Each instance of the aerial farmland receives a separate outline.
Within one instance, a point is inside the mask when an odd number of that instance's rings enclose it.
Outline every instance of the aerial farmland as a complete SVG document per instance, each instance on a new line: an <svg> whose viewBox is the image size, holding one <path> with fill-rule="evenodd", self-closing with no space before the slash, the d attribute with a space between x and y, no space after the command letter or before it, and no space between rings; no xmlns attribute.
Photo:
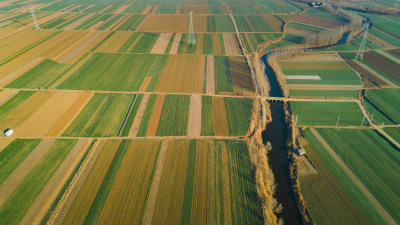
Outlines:
<svg viewBox="0 0 400 225"><path fill-rule="evenodd" d="M78 225L83 224L294 224L400 224L400 219L400 11L400 4L395 0L314 1L308 0L116 0L0 0L0 189L0 224Z"/></svg>

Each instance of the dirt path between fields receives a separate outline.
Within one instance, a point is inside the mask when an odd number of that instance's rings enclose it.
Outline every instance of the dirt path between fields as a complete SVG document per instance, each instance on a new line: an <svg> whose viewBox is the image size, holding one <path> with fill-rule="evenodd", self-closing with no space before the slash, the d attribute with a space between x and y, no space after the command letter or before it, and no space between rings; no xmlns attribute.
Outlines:
<svg viewBox="0 0 400 225"><path fill-rule="evenodd" d="M12 193L15 189L22 181L25 177L36 164L53 144L55 141L55 139L48 139L46 140L42 140L35 148L27 157L10 175L3 183L0 187L0 207Z"/></svg>
<svg viewBox="0 0 400 225"><path fill-rule="evenodd" d="M372 69L368 66L364 64L359 61L354 59L353 62L355 62L355 63L369 72L380 79L385 82L392 87L397 87L397 85L388 79L378 73L374 70Z"/></svg>
<svg viewBox="0 0 400 225"><path fill-rule="evenodd" d="M172 33L161 33L159 37L153 47L150 53L153 54L164 54L165 51L168 45L172 35Z"/></svg>
<svg viewBox="0 0 400 225"><path fill-rule="evenodd" d="M0 92L0 106L7 102L9 100L13 97L18 93L18 90L10 89L6 89Z"/></svg>
<svg viewBox="0 0 400 225"><path fill-rule="evenodd" d="M191 95L190 100L189 116L188 127L188 133L187 133L189 137L199 137L201 132L201 118L202 100L202 96L200 95Z"/></svg>
<svg viewBox="0 0 400 225"><path fill-rule="evenodd" d="M71 150L65 159L58 168L44 188L42 190L20 222L20 224L39 224L58 195L64 185L80 160L90 143L90 140L79 140Z"/></svg>
<svg viewBox="0 0 400 225"><path fill-rule="evenodd" d="M169 54L177 54L177 53L179 46L182 35L182 33L176 33L175 37L171 46Z"/></svg>
<svg viewBox="0 0 400 225"><path fill-rule="evenodd" d="M48 221L46 221L46 225L61 224L72 203L84 181L85 180L97 157L106 142L103 139L102 141L98 141L94 143L90 150L85 159L82 163L77 172L70 183L67 189L57 204L50 217Z"/></svg>
<svg viewBox="0 0 400 225"><path fill-rule="evenodd" d="M235 56L240 55L236 46L235 40L232 34L228 33L223 33L223 37L224 45L225 45L226 55L231 56Z"/></svg>
<svg viewBox="0 0 400 225"><path fill-rule="evenodd" d="M150 95L148 94L144 94L136 115L134 119L133 123L129 132L128 137L136 137L145 111Z"/></svg>
<svg viewBox="0 0 400 225"><path fill-rule="evenodd" d="M214 62L214 56L212 55L208 56L207 57L207 68L206 85L206 93L209 94L214 95L215 93L215 79Z"/></svg>
<svg viewBox="0 0 400 225"><path fill-rule="evenodd" d="M346 173L351 179L367 198L369 200L385 219L389 224L397 224L396 222L387 212L375 198L364 185L357 177L347 166L343 160L336 153L322 137L314 128L310 128L311 131L318 140L335 160L338 164Z"/></svg>
<svg viewBox="0 0 400 225"><path fill-rule="evenodd" d="M167 141L163 141L161 145L161 147L155 170L154 176L149 194L148 201L147 201L144 215L143 220L143 225L149 225L151 224L154 210L157 197L158 190L161 178L162 173L167 151L168 143Z"/></svg>
<svg viewBox="0 0 400 225"><path fill-rule="evenodd" d="M157 96L153 110L151 115L146 134L146 136L156 136L156 134L162 111L166 95L165 94L161 94Z"/></svg>
<svg viewBox="0 0 400 225"><path fill-rule="evenodd" d="M43 61L44 59L45 58L38 57L29 62L13 72L1 78L0 79L0 87L3 87L10 83L18 77L26 72Z"/></svg>

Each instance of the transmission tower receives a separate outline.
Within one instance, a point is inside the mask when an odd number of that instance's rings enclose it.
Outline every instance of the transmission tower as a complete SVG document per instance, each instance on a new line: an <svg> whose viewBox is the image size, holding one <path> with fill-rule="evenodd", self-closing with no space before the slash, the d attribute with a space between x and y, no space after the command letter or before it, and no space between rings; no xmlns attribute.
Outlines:
<svg viewBox="0 0 400 225"><path fill-rule="evenodd" d="M32 16L34 24L33 29L34 30L40 30L40 28L35 15L34 12L34 10L32 6L30 9Z"/></svg>
<svg viewBox="0 0 400 225"><path fill-rule="evenodd" d="M193 17L192 19L193 13L193 11L191 11L190 14L190 21L189 30L188 41L187 46L196 46L196 37L194 32L193 21Z"/></svg>
<svg viewBox="0 0 400 225"><path fill-rule="evenodd" d="M356 56L355 59L360 59L361 62L363 59L363 58L365 47L366 40L368 32L369 25L367 24L365 24L365 31L362 42L361 43Z"/></svg>

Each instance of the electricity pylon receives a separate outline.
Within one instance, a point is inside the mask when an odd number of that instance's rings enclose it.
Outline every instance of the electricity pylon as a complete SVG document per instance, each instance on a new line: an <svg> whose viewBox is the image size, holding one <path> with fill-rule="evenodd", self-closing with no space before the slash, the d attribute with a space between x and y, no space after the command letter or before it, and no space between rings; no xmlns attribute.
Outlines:
<svg viewBox="0 0 400 225"><path fill-rule="evenodd" d="M34 30L40 30L40 27L37 21L36 16L35 16L33 7L30 8L30 9L32 16L34 24L33 29Z"/></svg>
<svg viewBox="0 0 400 225"><path fill-rule="evenodd" d="M187 46L196 46L196 37L194 32L193 21L192 14L193 16L193 11L191 11L190 14L190 21L189 30L188 41Z"/></svg>
<svg viewBox="0 0 400 225"><path fill-rule="evenodd" d="M366 40L368 32L368 29L369 25L367 24L365 24L365 31L362 42L361 43L357 53L355 59L360 59L360 61L363 61L363 57L364 53Z"/></svg>

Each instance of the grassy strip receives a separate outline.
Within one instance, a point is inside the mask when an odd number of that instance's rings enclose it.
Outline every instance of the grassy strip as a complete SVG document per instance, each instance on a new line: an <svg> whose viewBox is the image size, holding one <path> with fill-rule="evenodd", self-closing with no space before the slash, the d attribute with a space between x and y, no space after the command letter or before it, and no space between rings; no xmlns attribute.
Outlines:
<svg viewBox="0 0 400 225"><path fill-rule="evenodd" d="M212 34L208 33L204 33L206 34L203 34L203 54L213 54L213 45Z"/></svg>
<svg viewBox="0 0 400 225"><path fill-rule="evenodd" d="M186 177L186 181L184 193L184 198L182 210L181 225L190 224L191 218L192 203L193 193L194 178L195 174L196 154L196 145L197 141L195 140L190 141L189 149L188 164L187 168Z"/></svg>
<svg viewBox="0 0 400 225"><path fill-rule="evenodd" d="M0 186L9 176L26 158L40 142L40 139L32 139L28 140L24 139L16 139L6 147L0 152Z"/></svg>
<svg viewBox="0 0 400 225"><path fill-rule="evenodd" d="M250 121L251 113L252 113L253 103L252 99L242 98L224 98L225 105L229 128L229 132L230 136L241 136L246 134L247 133Z"/></svg>
<svg viewBox="0 0 400 225"><path fill-rule="evenodd" d="M153 92L155 89L159 79L161 75L165 65L168 59L168 55L157 55L157 58L155 59L153 64L147 75L148 76L152 77L152 79L150 82L149 86L148 86L146 91L149 92Z"/></svg>
<svg viewBox="0 0 400 225"><path fill-rule="evenodd" d="M98 140L94 139L89 146L77 165L74 170L71 174L61 190L45 215L41 221L40 225L45 225L50 216L56 207L58 203L62 197L69 186L76 173L77 173L83 162L86 158L89 152L92 148L94 144L94 143Z"/></svg>
<svg viewBox="0 0 400 225"><path fill-rule="evenodd" d="M0 121L4 119L7 115L15 109L21 104L24 102L35 93L37 92L33 91L20 91L14 96L5 103L4 104L0 106Z"/></svg>
<svg viewBox="0 0 400 225"><path fill-rule="evenodd" d="M128 136L130 130L137 112L143 97L143 94L139 94L135 99L131 110L130 114L129 114L122 132L121 135L121 136L125 137Z"/></svg>
<svg viewBox="0 0 400 225"><path fill-rule="evenodd" d="M3 204L0 208L0 224L17 224L23 217L31 205L42 190L73 147L77 140L56 140L56 141L39 161L31 170L27 175Z"/></svg>
<svg viewBox="0 0 400 225"><path fill-rule="evenodd" d="M307 96L326 97L345 97L358 99L359 91L357 90L290 90L290 96Z"/></svg>
<svg viewBox="0 0 400 225"><path fill-rule="evenodd" d="M214 126L213 109L212 96L202 96L202 106L201 125L201 135L204 136L214 136Z"/></svg>
<svg viewBox="0 0 400 225"><path fill-rule="evenodd" d="M221 49L221 55L225 55L226 53L224 42L223 35L222 33L219 33L219 37Z"/></svg>
<svg viewBox="0 0 400 225"><path fill-rule="evenodd" d="M225 56L216 56L214 57L215 67L215 80L216 94L218 94L221 92L233 92L233 86L231 74L229 57Z"/></svg>
<svg viewBox="0 0 400 225"><path fill-rule="evenodd" d="M150 121L150 119L155 103L157 95L155 94L151 94L148 101L141 123L138 130L137 137L145 137L146 135L148 125Z"/></svg>
<svg viewBox="0 0 400 225"><path fill-rule="evenodd" d="M167 95L163 107L159 123L157 130L157 136L181 136L186 135L187 131L190 96L186 95Z"/></svg>

